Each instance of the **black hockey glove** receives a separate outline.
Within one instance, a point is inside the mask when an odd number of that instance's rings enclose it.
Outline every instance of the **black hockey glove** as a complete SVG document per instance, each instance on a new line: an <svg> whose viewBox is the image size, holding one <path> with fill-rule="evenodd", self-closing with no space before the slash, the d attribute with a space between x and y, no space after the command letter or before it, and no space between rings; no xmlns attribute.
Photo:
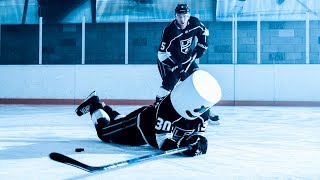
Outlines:
<svg viewBox="0 0 320 180"><path fill-rule="evenodd" d="M184 80L186 77L187 76L182 66L183 65L179 63L174 67L172 68L172 72L176 74L178 78Z"/></svg>
<svg viewBox="0 0 320 180"><path fill-rule="evenodd" d="M165 139L164 143L162 145L159 149L161 150L168 151L166 150L171 150L177 148L177 142L172 139Z"/></svg>
<svg viewBox="0 0 320 180"><path fill-rule="evenodd" d="M197 58L197 54L198 54L196 50L193 50L192 53L191 57L192 59L193 60Z"/></svg>
<svg viewBox="0 0 320 180"><path fill-rule="evenodd" d="M193 58L195 54L196 57L194 58L199 58L204 54L205 50L206 49L201 48L198 46L196 46L192 52L192 56Z"/></svg>
<svg viewBox="0 0 320 180"><path fill-rule="evenodd" d="M179 74L179 73L183 72L182 64L178 63L178 64L174 66L171 70L171 71Z"/></svg>
<svg viewBox="0 0 320 180"><path fill-rule="evenodd" d="M191 145L191 149L188 150L181 153L187 156L195 156L203 154L206 154L207 150L207 146L208 146L207 140L205 137L198 135L194 135L190 136L186 136L181 139L178 144L179 144L179 147L185 147L189 145Z"/></svg>

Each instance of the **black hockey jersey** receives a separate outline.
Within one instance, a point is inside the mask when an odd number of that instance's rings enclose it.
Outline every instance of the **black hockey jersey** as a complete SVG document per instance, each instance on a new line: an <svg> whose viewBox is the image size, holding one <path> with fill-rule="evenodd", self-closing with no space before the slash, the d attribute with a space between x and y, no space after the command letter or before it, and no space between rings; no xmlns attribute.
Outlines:
<svg viewBox="0 0 320 180"><path fill-rule="evenodd" d="M204 133L208 125L208 121L200 118L193 120L188 120L181 117L174 109L171 103L170 96L168 96L157 106L150 106L146 108L140 113L137 121L138 127L143 137L148 144L152 146L160 149L167 139L177 142L184 136L193 134L198 135L204 136Z"/></svg>
<svg viewBox="0 0 320 180"><path fill-rule="evenodd" d="M200 22L198 18L191 16L185 29L181 29L177 24L176 20L172 21L163 31L161 42L158 51L158 59L163 63L171 67L175 66L178 63L183 63L191 59L192 54L197 53L197 58L201 57L208 46L207 41L207 36L209 36L209 32L204 25ZM198 40L196 47L192 51L192 45L194 40L197 36Z"/></svg>

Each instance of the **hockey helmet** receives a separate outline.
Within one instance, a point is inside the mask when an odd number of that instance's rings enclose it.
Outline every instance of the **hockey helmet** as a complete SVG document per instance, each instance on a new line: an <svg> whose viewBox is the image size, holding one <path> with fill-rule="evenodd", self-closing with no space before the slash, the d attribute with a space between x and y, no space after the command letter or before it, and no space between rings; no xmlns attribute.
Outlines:
<svg viewBox="0 0 320 180"><path fill-rule="evenodd" d="M185 14L190 12L190 10L187 4L178 4L175 9L175 13L177 14L181 14L181 13Z"/></svg>

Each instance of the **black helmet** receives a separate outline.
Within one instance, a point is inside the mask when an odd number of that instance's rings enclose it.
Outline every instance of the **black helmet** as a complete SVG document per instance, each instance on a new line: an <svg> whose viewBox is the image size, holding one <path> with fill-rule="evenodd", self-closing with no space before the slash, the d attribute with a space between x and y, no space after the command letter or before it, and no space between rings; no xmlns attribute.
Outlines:
<svg viewBox="0 0 320 180"><path fill-rule="evenodd" d="M185 14L189 12L190 10L187 4L178 4L175 9L175 13L180 14L180 13L184 13Z"/></svg>

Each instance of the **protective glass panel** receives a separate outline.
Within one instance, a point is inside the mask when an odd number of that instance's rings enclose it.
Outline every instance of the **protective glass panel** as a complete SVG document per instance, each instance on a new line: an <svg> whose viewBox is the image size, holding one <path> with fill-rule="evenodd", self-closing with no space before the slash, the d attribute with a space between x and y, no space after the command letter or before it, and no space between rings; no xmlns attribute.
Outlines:
<svg viewBox="0 0 320 180"><path fill-rule="evenodd" d="M39 35L38 26L34 25L7 25L5 26L0 24L0 64L38 64L38 57Z"/></svg>
<svg viewBox="0 0 320 180"><path fill-rule="evenodd" d="M81 64L81 48L82 44L81 35L82 30L81 29L81 24L43 24L43 41L42 45L43 45L42 50L43 64Z"/></svg>
<svg viewBox="0 0 320 180"><path fill-rule="evenodd" d="M310 21L310 64L320 64L320 21Z"/></svg>
<svg viewBox="0 0 320 180"><path fill-rule="evenodd" d="M92 22L91 1L89 0L67 0L69 1L61 0L48 1L44 0L38 0L39 7L38 14L39 16L43 17L43 23L45 24L50 23L48 24L67 23L81 23L82 21L82 17L84 16L86 17L86 21L87 23Z"/></svg>
<svg viewBox="0 0 320 180"><path fill-rule="evenodd" d="M123 22L126 15L130 16L131 22L151 22L168 21L172 20L174 14L174 10L176 6L179 1L165 0L134 0L130 1L122 0L117 1L111 0L97 0L96 10L97 14L97 22ZM212 21L214 16L213 10L215 2L211 0L196 0L198 1L190 0L185 0L179 3L186 3L189 5L191 14L199 14L201 19L204 21Z"/></svg>
<svg viewBox="0 0 320 180"><path fill-rule="evenodd" d="M306 64L306 45L305 26L305 22L287 22L280 21L276 22L261 22L261 63L264 64Z"/></svg>
<svg viewBox="0 0 320 180"><path fill-rule="evenodd" d="M155 64L157 61L157 54L161 39L162 34L162 30L166 27L168 23L129 23L129 40L128 44L129 48L129 54L128 58L129 64Z"/></svg>
<svg viewBox="0 0 320 180"><path fill-rule="evenodd" d="M86 28L85 63L88 64L125 64L125 44L124 46L125 40L125 23L109 23L107 24L86 24Z"/></svg>
<svg viewBox="0 0 320 180"><path fill-rule="evenodd" d="M206 54L208 58L207 62L203 62L204 58L201 58L200 61L201 64L232 64L232 23L230 22L212 22L208 23L208 28L210 32L210 35L208 40L209 44L208 50L207 50Z"/></svg>
<svg viewBox="0 0 320 180"><path fill-rule="evenodd" d="M238 20L252 21L256 20L256 14L259 12L261 15L261 20L266 21L305 21L305 12L310 12L310 20L320 20L320 0L227 0L217 0L217 9L216 14L217 20L222 21L232 21L232 14L236 12L243 14Z"/></svg>
<svg viewBox="0 0 320 180"><path fill-rule="evenodd" d="M237 48L237 64L257 64L257 22L253 21L239 21L238 23Z"/></svg>

